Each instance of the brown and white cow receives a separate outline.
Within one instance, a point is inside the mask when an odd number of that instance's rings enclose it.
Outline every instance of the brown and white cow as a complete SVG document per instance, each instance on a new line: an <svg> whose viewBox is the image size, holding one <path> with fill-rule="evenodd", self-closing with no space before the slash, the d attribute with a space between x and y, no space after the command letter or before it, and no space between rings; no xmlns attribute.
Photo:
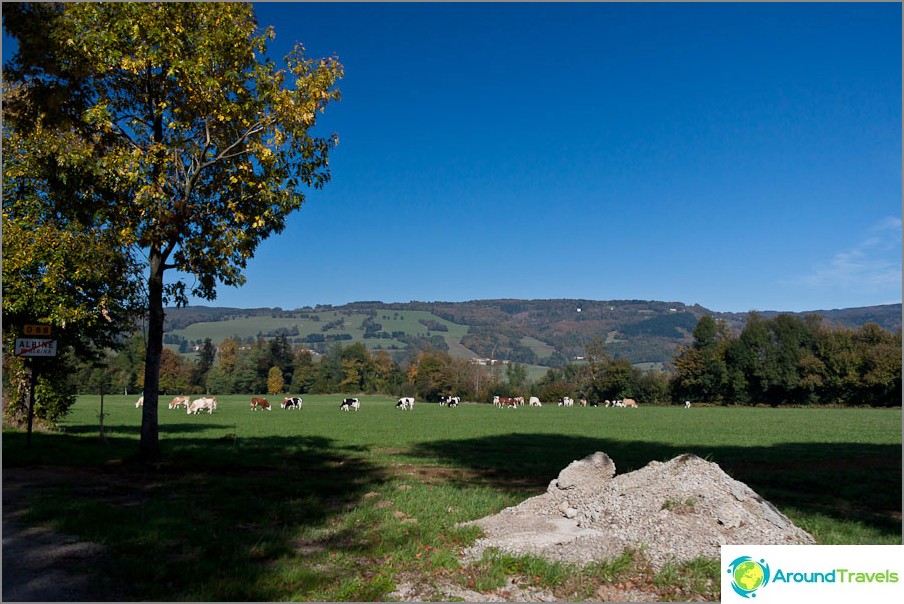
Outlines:
<svg viewBox="0 0 904 604"><path fill-rule="evenodd" d="M183 407L188 408L190 400L189 396L174 396L171 400L168 406L169 409L175 409L178 407Z"/></svg>
<svg viewBox="0 0 904 604"><path fill-rule="evenodd" d="M265 409L269 411L272 409L268 400L264 398L251 398L251 410L253 411L259 409Z"/></svg>
<svg viewBox="0 0 904 604"><path fill-rule="evenodd" d="M217 406L217 401L216 397L206 397L197 399L187 406L187 414L198 414L203 410L207 410L208 414L212 414L213 410L215 410Z"/></svg>

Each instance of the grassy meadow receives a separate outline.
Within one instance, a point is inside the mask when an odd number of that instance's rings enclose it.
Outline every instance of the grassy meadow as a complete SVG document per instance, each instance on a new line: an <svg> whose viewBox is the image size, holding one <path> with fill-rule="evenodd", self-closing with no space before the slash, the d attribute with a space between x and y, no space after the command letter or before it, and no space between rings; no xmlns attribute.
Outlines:
<svg viewBox="0 0 904 604"><path fill-rule="evenodd" d="M285 411L271 395L272 412L250 410L250 396L223 396L215 413L188 416L183 410L158 409L163 461L150 467L135 461L141 413L130 396L105 396L106 445L98 439L99 396L82 396L58 432L37 433L29 450L22 432L3 431L3 470L27 469L48 475L29 502L29 519L108 545L111 585L123 599L217 601L240 600L383 601L403 578L425 585L450 583L481 591L502 588L509 576L523 585L543 587L565 600L599 600L601 591L626 584L641 585L670 601L720 599L718 561L699 560L653 573L636 552L579 570L534 559L488 554L473 567L461 567L456 556L478 533L455 524L487 515L541 492L566 464L596 451L607 452L621 474L689 451L715 463L766 498L823 544L901 544L901 409L640 408L636 409L529 407L512 410L465 404L453 410L419 401L411 413L394 409L394 399L364 395L360 412L339 412L340 395L306 396L302 411Z"/></svg>

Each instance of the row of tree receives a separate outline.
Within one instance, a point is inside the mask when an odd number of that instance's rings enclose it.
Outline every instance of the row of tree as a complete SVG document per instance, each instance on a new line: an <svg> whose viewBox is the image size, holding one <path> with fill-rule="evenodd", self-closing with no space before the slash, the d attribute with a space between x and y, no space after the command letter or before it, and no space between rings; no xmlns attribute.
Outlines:
<svg viewBox="0 0 904 604"><path fill-rule="evenodd" d="M826 327L817 314L800 318L790 315L780 315L768 320L753 312L741 333L735 336L721 323L708 316L701 318L693 332L693 343L680 349L674 361L674 376L671 381L672 398L739 404L799 405L824 404L851 406L900 406L902 401L902 338L900 329L893 334L870 322L857 329Z"/></svg>

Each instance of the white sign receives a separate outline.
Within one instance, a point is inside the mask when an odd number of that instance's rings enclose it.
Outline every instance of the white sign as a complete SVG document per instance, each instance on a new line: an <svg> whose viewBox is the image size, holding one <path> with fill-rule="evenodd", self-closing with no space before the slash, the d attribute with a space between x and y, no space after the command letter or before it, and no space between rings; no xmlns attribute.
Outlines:
<svg viewBox="0 0 904 604"><path fill-rule="evenodd" d="M30 357L55 357L57 353L57 340L40 338L17 338L15 344L15 356Z"/></svg>
<svg viewBox="0 0 904 604"><path fill-rule="evenodd" d="M870 545L862 546L840 545L768 545L722 545L721 550L722 578L722 603L742 604L754 601L761 604L796 604L813 601L866 602L870 604L900 602L904 599L904 545Z"/></svg>

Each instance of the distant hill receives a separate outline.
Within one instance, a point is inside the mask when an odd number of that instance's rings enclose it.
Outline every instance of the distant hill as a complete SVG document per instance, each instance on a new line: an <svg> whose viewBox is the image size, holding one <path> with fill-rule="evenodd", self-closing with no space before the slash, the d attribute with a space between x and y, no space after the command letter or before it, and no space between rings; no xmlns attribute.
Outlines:
<svg viewBox="0 0 904 604"><path fill-rule="evenodd" d="M735 332L741 332L749 313L718 313L697 305L689 306L679 302L632 300L533 300L501 299L460 302L429 302L385 303L378 301L357 302L340 306L320 305L292 310L277 308L238 309L197 306L167 309L165 342L170 346L187 350L207 337L217 343L230 336L251 340L283 334L293 342L322 352L335 342L363 342L370 350L386 350L399 357L421 347L441 348L460 358L479 357L513 361L537 367L560 366L584 354L585 345L599 337L605 341L610 355L639 364L660 365L671 361L677 346L687 344L699 319L707 315L723 320ZM893 333L902 327L902 304L784 314L821 315L826 325L856 328L870 321ZM776 316L779 311L765 311L758 313L766 318Z"/></svg>

